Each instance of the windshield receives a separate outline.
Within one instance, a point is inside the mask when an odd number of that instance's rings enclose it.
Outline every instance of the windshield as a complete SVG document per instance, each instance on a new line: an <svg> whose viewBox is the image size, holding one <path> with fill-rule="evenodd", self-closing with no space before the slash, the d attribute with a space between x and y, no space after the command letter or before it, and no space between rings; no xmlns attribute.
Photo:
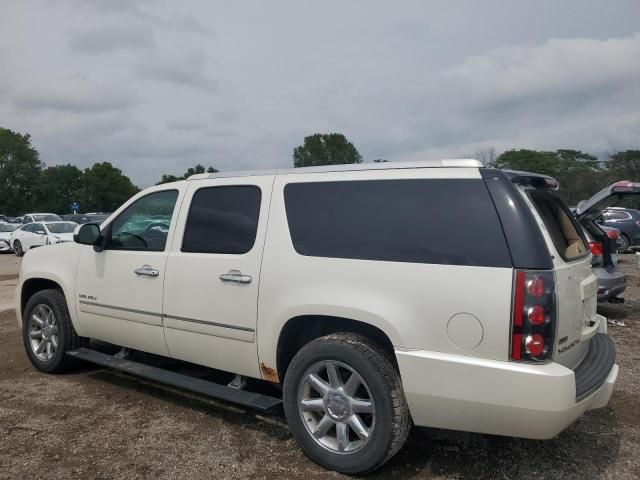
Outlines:
<svg viewBox="0 0 640 480"><path fill-rule="evenodd" d="M17 226L9 224L0 224L0 232L11 232L15 230L16 230Z"/></svg>
<svg viewBox="0 0 640 480"><path fill-rule="evenodd" d="M46 225L48 229L52 233L56 233L60 234L65 233L73 233L73 232L78 224L74 222L63 222L59 223L50 223Z"/></svg>
<svg viewBox="0 0 640 480"><path fill-rule="evenodd" d="M60 221L61 219L58 215L52 214L44 214L42 215L33 215L34 222L38 222L45 221L49 222L56 221Z"/></svg>

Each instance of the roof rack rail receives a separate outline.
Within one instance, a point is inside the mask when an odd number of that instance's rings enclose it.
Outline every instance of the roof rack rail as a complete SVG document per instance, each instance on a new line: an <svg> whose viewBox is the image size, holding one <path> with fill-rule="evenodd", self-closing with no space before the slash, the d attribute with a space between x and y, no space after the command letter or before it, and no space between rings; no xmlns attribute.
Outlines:
<svg viewBox="0 0 640 480"><path fill-rule="evenodd" d="M336 172L398 169L423 168L478 168L483 166L479 160L473 159L445 159L441 160L431 160L407 162L377 162L353 164L331 165L315 167L308 167L281 169L265 170L254 170L210 173L196 174L186 178L190 180L233 177L257 176L260 175L279 175Z"/></svg>

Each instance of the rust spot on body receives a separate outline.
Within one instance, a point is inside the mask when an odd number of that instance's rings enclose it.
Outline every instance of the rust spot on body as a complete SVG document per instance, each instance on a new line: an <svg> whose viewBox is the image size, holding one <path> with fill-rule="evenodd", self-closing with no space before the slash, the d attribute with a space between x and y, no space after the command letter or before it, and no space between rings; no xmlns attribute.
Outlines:
<svg viewBox="0 0 640 480"><path fill-rule="evenodd" d="M263 379L267 381L275 383L279 383L279 378L277 372L274 368L272 368L261 362L260 367L262 374Z"/></svg>

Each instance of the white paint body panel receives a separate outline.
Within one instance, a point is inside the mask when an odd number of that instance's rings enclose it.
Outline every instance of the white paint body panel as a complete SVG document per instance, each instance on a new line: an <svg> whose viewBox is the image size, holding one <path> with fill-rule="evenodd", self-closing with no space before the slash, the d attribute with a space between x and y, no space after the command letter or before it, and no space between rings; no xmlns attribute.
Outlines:
<svg viewBox="0 0 640 480"><path fill-rule="evenodd" d="M276 366L276 350L279 333L288 320L297 316L309 314L339 316L372 324L385 332L395 346L472 355L506 361L508 356L509 323L513 269L327 258L303 256L295 252L287 225L283 191L286 184L295 182L425 178L480 178L477 168L427 169L349 172L278 176L275 181L262 269L259 307L259 359L268 366ZM462 312L471 312L481 321L485 332L483 342L475 349L461 350L452 343L447 334L447 324L451 317Z"/></svg>

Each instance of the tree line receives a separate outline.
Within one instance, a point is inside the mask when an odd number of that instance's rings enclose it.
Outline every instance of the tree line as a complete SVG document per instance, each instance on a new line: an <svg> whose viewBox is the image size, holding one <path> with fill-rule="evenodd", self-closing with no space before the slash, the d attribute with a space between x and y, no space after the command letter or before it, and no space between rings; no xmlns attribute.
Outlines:
<svg viewBox="0 0 640 480"><path fill-rule="evenodd" d="M47 167L40 159L39 153L31 144L30 134L23 134L0 127L0 214L15 216L30 211L63 213L69 212L71 203L79 202L83 212L96 211L111 212L140 190L123 172L108 162L97 163L83 170L68 164ZM488 167L504 168L545 174L557 179L560 184L559 194L569 205L575 205L616 180L640 181L640 150L627 150L608 154L606 159L601 160L590 154L578 150L562 149L554 151L542 151L523 149L506 151L498 155L494 148L486 148L470 156L479 159ZM305 137L302 144L294 148L292 158L295 167L362 163L363 158L354 145L341 133L316 134ZM183 175L163 174L157 184L161 184L185 179L194 174L218 172L216 168L197 165L188 169ZM387 162L378 157L374 162ZM640 207L635 203L629 206Z"/></svg>

